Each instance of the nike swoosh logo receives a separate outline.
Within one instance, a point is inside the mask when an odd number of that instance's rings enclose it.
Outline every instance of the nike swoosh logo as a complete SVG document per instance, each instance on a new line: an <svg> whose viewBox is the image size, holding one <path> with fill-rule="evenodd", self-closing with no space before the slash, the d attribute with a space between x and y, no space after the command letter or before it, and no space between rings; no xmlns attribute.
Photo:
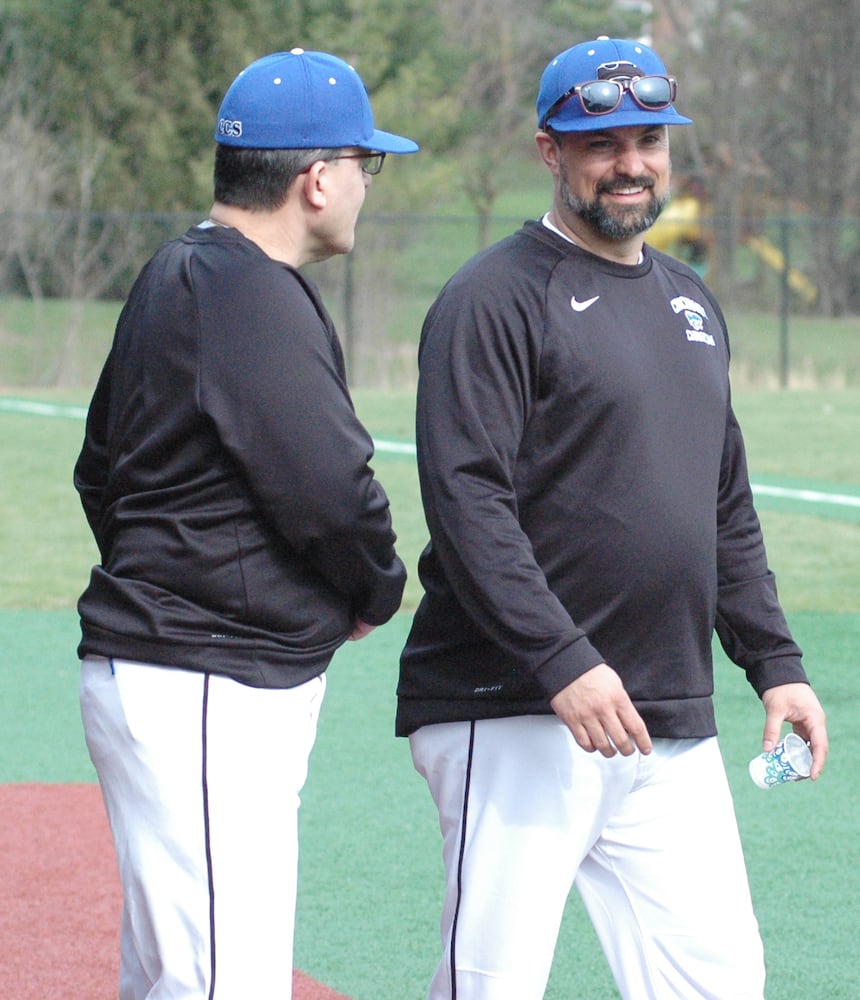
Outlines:
<svg viewBox="0 0 860 1000"><path fill-rule="evenodd" d="M570 304L573 310L577 312L581 312L586 310L598 300L600 296L598 295L583 301L578 301L575 295L570 299Z"/></svg>

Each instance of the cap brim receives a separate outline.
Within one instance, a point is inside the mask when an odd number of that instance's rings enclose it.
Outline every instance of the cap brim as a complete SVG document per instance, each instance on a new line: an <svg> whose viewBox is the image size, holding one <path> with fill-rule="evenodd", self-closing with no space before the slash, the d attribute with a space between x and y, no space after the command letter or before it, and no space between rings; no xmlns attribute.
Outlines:
<svg viewBox="0 0 860 1000"><path fill-rule="evenodd" d="M671 107L658 111L648 111L638 108L620 108L610 114L600 115L588 115L582 114L567 118L560 116L551 116L546 124L555 131L559 133L597 131L620 127L658 125L692 125L692 120L681 115Z"/></svg>
<svg viewBox="0 0 860 1000"><path fill-rule="evenodd" d="M365 142L360 143L361 148L387 153L398 154L405 154L419 152L419 145L411 139L377 129L374 129L372 136Z"/></svg>

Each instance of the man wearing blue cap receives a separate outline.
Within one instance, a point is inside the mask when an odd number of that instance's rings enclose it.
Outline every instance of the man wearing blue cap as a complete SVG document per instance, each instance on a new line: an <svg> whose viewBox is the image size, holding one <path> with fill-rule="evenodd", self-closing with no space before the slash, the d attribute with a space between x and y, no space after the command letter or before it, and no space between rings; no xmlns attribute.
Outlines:
<svg viewBox="0 0 860 1000"><path fill-rule="evenodd" d="M543 74L537 104L539 153L555 180L551 211L466 264L446 285L429 312L420 338L417 428L419 470L430 539L418 566L425 592L401 659L397 722L439 811L446 876L442 924L444 953L429 991L430 1000L538 1000L545 991L565 903L574 884L585 903L621 994L627 1000L762 1000L765 968L731 799L716 737L711 646L714 631L764 703L764 747L774 744L786 722L811 744L816 779L827 755L826 723L779 605L751 496L741 435L730 404L727 333L720 308L695 271L646 245L645 236L670 194L669 126L690 123L673 108L678 86L657 55L642 43L604 38L574 46L551 61Z"/></svg>
<svg viewBox="0 0 860 1000"><path fill-rule="evenodd" d="M332 55L298 49L263 57L240 74L223 99L216 126L215 201L209 219L157 250L132 288L91 405L74 479L101 555L81 600L81 707L85 733L110 820L123 890L120 1000L258 1000L290 997L297 866L297 812L331 657L344 641L360 639L395 614L401 599L406 571L396 552L387 498L369 466L374 444L354 413L338 337L316 289L298 270L303 264L350 251L363 198L386 153L416 152L414 141L376 129L365 87L354 68Z"/></svg>

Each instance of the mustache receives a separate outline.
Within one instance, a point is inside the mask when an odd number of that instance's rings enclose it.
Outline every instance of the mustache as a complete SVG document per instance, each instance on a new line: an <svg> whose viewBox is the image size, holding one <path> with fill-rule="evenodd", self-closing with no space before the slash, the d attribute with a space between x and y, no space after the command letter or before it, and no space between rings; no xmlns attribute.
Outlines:
<svg viewBox="0 0 860 1000"><path fill-rule="evenodd" d="M613 193L624 190L631 187L641 187L649 190L654 187L654 179L646 176L635 177L619 178L599 184L597 190L597 194L608 193Z"/></svg>

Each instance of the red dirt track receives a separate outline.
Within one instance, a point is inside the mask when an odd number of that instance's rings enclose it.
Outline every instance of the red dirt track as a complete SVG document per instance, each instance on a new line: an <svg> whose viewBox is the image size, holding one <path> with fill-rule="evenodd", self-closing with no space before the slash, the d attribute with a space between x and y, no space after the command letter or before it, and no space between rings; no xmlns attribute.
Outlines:
<svg viewBox="0 0 860 1000"><path fill-rule="evenodd" d="M97 785L0 785L0 996L6 1000L46 1000L50 998L73 998L77 1000L113 1000L117 995L118 943L121 896L108 825ZM293 975L293 1000L349 1000L298 971Z"/></svg>

